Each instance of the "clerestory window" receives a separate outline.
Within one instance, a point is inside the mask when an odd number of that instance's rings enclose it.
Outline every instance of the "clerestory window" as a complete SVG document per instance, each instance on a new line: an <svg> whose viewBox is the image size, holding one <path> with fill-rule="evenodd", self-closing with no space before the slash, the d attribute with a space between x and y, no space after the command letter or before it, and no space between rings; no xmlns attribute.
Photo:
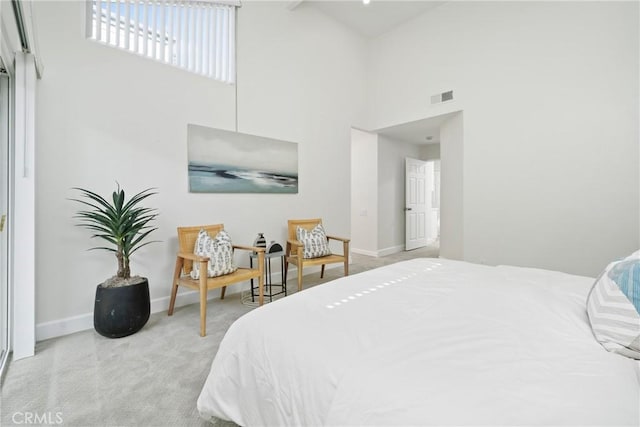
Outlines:
<svg viewBox="0 0 640 427"><path fill-rule="evenodd" d="M235 83L235 36L236 8L240 4L227 1L187 0L88 0L87 16L87 36L93 40L204 76L228 83Z"/></svg>

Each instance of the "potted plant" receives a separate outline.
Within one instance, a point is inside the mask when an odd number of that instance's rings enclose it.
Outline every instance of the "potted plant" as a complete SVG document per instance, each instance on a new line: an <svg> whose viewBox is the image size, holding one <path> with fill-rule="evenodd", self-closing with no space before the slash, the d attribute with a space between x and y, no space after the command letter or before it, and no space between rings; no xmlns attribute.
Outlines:
<svg viewBox="0 0 640 427"><path fill-rule="evenodd" d="M90 248L109 251L115 254L118 268L116 275L97 285L94 310L94 327L97 332L105 337L116 338L127 336L139 331L147 322L150 314L150 304L148 279L138 276L131 276L130 267L130 256L141 247L154 242L143 240L157 228L151 225L157 214L155 209L140 206L141 202L155 193L152 188L144 190L125 201L125 193L118 184L110 200L86 189L75 187L74 190L80 191L80 198L72 200L84 205L85 210L78 211L75 217L81 221L76 225L90 230L95 233L90 237L105 240L109 245Z"/></svg>

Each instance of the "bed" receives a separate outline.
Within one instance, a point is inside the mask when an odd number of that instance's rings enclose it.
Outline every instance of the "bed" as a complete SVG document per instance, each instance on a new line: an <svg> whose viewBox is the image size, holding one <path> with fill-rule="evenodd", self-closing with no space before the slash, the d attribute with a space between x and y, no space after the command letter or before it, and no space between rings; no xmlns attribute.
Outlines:
<svg viewBox="0 0 640 427"><path fill-rule="evenodd" d="M584 306L594 279L544 270L503 266L492 267L451 260L422 258L406 261L340 279L300 292L255 310L238 319L226 332L196 405L203 419L226 419L243 426L378 425L640 425L640 371L638 361L606 351L594 338Z"/></svg>

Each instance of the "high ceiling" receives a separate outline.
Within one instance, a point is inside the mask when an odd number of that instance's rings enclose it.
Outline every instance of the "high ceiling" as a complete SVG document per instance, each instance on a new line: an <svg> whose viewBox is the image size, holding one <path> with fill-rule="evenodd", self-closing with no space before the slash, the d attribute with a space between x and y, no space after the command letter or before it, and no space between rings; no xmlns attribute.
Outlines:
<svg viewBox="0 0 640 427"><path fill-rule="evenodd" d="M314 7L367 37L376 37L400 25L418 15L445 2L443 1L421 0L408 1L402 0L370 0L370 4L366 5L360 0L342 0L338 1L326 0L305 0L301 1L290 2L290 8L301 7Z"/></svg>
<svg viewBox="0 0 640 427"><path fill-rule="evenodd" d="M449 0L436 1L432 0L371 0L368 5L363 4L362 0L297 0L288 2L288 8L293 11L299 8L315 8L366 37L373 38L381 35L399 26L417 16L441 5ZM434 144L440 142L440 125L453 114L444 114L439 116L398 125L373 131L395 139L417 144Z"/></svg>

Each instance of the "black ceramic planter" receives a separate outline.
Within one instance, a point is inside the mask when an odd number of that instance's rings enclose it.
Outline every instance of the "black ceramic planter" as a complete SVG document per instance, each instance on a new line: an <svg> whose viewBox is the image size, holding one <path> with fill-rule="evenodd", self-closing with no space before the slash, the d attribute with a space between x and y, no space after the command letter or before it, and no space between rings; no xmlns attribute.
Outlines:
<svg viewBox="0 0 640 427"><path fill-rule="evenodd" d="M101 335L110 338L121 338L136 333L145 325L149 318L150 312L150 300L148 282L146 278L142 283L120 287L105 288L101 285L97 285L94 310L94 328Z"/></svg>

